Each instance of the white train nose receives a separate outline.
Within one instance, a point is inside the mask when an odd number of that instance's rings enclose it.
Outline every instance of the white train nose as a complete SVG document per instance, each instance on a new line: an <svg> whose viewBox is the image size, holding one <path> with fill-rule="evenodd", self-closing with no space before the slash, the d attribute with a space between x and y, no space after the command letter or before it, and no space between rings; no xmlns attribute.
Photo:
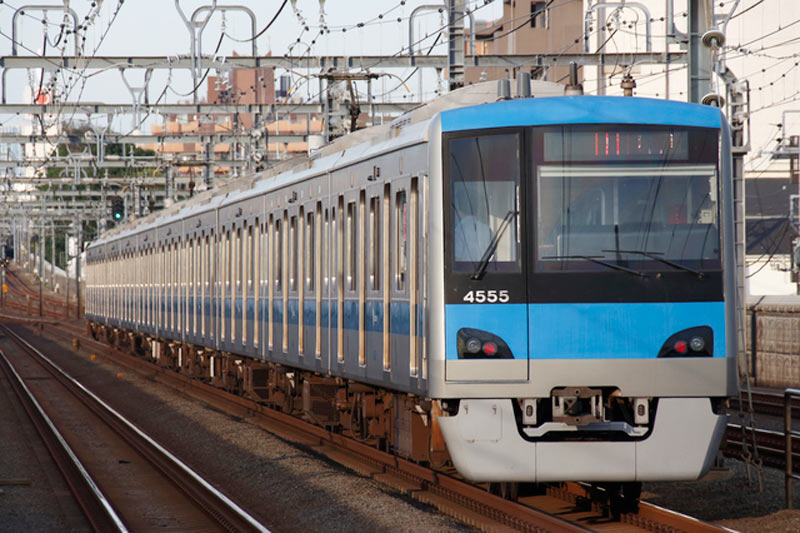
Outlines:
<svg viewBox="0 0 800 533"><path fill-rule="evenodd" d="M725 430L727 416L714 414L709 398L660 398L652 432L641 440L619 441L533 441L524 439L519 431L510 399L473 399L461 401L457 415L439 417L438 421L455 467L468 479L479 482L506 481L531 482L564 481L623 481L686 480L697 479L709 471ZM680 438L676 438L675 428L680 428Z"/></svg>

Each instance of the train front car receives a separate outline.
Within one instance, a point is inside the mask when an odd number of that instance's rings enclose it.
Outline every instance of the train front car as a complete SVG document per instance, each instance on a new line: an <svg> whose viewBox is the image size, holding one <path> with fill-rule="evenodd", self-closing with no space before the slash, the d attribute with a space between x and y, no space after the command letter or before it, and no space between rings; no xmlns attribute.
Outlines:
<svg viewBox="0 0 800 533"><path fill-rule="evenodd" d="M580 96L514 100L442 112L434 127L431 168L441 168L441 180L432 172L431 199L442 204L441 233L432 231L431 270L442 273L441 307L434 301L431 331L442 331L433 350L431 395L442 400L446 415L438 419L454 464L463 475L475 481L636 481L698 478L710 469L726 425L722 401L737 390L734 231L729 135L727 123L718 109L692 104L636 98Z"/></svg>

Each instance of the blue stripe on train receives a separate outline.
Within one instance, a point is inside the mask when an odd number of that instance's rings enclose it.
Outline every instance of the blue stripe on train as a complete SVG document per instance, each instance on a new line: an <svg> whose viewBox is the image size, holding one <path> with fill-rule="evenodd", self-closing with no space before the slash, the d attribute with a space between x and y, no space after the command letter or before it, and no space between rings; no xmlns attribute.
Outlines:
<svg viewBox="0 0 800 533"><path fill-rule="evenodd" d="M715 128L721 128L721 110L711 106L656 99L603 96L572 96L518 99L448 110L441 113L441 125L444 132L465 130L520 126L575 124L644 124Z"/></svg>
<svg viewBox="0 0 800 533"><path fill-rule="evenodd" d="M405 302L392 302L390 306L390 333L398 335L408 335L410 330L409 304ZM365 329L370 332L383 332L384 308L382 300L366 300L365 305ZM344 312L344 329L357 331L359 318L359 305L357 301L347 300L343 302ZM337 327L338 311L336 302L323 301L320 306L321 312L321 327ZM224 320L230 320L232 308L236 309L237 317L241 316L243 299L226 297L223 301ZM316 301L304 301L304 325L308 327L316 326ZM185 303L186 299L166 297L161 299L161 307L168 321L169 313L174 312L179 304ZM287 302L288 312L288 324L298 325L299 301L290 298ZM206 316L208 320L219 302L206 297L202 302L198 299L198 305ZM283 323L283 307L281 298L273 301L273 323ZM267 299L260 299L261 303L259 313L261 320L266 320L266 314L269 304ZM417 331L421 332L423 327L422 308L417 305ZM247 300L247 318L252 319L254 310L254 300ZM173 308L168 304L173 301Z"/></svg>
<svg viewBox="0 0 800 533"><path fill-rule="evenodd" d="M508 344L515 358L552 359L618 359L655 358L663 344L670 336L684 329L699 326L710 326L714 333L714 358L727 356L725 329L725 302L676 302L672 303L647 303L531 304L468 304L447 305L445 314L446 359L457 359L457 331L465 327L479 329L498 335Z"/></svg>
<svg viewBox="0 0 800 533"><path fill-rule="evenodd" d="M533 358L545 359L564 358L580 359L585 358L655 358L666 340L678 331L697 326L710 326L714 333L714 358L727 356L725 329L725 302L675 302L671 303L579 304L533 304L530 311L531 353Z"/></svg>

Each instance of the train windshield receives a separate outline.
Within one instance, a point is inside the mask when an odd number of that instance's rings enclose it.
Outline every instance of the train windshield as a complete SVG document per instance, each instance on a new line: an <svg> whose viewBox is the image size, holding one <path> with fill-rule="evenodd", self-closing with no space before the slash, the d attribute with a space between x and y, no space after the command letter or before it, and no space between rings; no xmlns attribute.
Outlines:
<svg viewBox="0 0 800 533"><path fill-rule="evenodd" d="M520 246L518 214L520 171L520 146L518 134L497 134L465 137L453 139L449 146L450 157L451 199L454 271L469 272L479 276L483 271L494 272L514 272L520 269Z"/></svg>
<svg viewBox="0 0 800 533"><path fill-rule="evenodd" d="M631 268L631 272L652 269L672 269L703 270L720 268L720 238L717 166L718 134L714 131L694 129L620 127L616 128L580 126L544 129L533 137L540 155L535 168L536 238L536 271L586 269Z"/></svg>

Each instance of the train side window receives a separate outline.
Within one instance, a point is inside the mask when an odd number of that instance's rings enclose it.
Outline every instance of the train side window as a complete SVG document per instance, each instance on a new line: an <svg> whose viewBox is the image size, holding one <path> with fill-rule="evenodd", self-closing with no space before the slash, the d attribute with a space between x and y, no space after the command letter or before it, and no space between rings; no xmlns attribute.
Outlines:
<svg viewBox="0 0 800 533"><path fill-rule="evenodd" d="M408 227L407 196L405 190L401 190L396 194L395 207L396 231L396 243L395 258L396 286L397 290L401 291L405 290L405 285L408 262Z"/></svg>
<svg viewBox="0 0 800 533"><path fill-rule="evenodd" d="M312 211L307 214L306 219L305 252L305 267L304 269L306 281L306 289L312 292L315 288L315 267L316 269L315 256L316 251L315 244L315 226L314 221L315 213Z"/></svg>
<svg viewBox="0 0 800 533"><path fill-rule="evenodd" d="M321 239L322 251L322 259L323 263L322 268L322 279L324 290L327 291L329 286L329 260L327 255L328 245L332 236L330 232L330 209L325 209L324 214L324 221L323 234Z"/></svg>
<svg viewBox="0 0 800 533"><path fill-rule="evenodd" d="M378 196L370 197L369 220L370 244L368 247L369 261L369 283L371 290L379 290L380 286L379 277L380 245L380 199Z"/></svg>
<svg viewBox="0 0 800 533"><path fill-rule="evenodd" d="M282 276L282 270L283 244L281 222L281 218L276 218L274 225L274 255L273 253L274 261L274 280L275 290L279 292L282 290L281 284Z"/></svg>
<svg viewBox="0 0 800 533"><path fill-rule="evenodd" d="M332 244L330 274L329 272L331 287L338 290L338 282L342 275L342 269L340 268L341 254L341 250L340 249L342 240L339 234L339 228L340 224L337 220L337 212L341 212L341 208L337 211L337 207L335 205L331 210L331 215L330 219L331 229L330 240Z"/></svg>
<svg viewBox="0 0 800 533"><path fill-rule="evenodd" d="M297 218L295 215L290 218L289 237L291 247L287 258L289 263L289 291L297 291L297 271L298 263L297 259L298 245Z"/></svg>
<svg viewBox="0 0 800 533"><path fill-rule="evenodd" d="M347 205L346 223L347 227L347 240L346 244L347 252L347 289L353 292L356 288L356 272L358 248L356 221L356 202L349 202Z"/></svg>

